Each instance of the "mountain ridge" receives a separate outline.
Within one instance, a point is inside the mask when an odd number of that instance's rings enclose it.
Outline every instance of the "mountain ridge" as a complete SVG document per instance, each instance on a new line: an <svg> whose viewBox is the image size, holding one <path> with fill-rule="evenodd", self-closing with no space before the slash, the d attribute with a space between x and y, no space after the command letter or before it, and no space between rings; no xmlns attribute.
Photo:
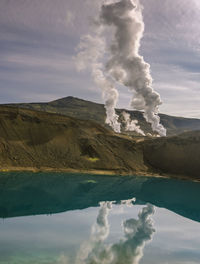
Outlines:
<svg viewBox="0 0 200 264"><path fill-rule="evenodd" d="M6 104L3 105L7 106L16 107L42 111L53 113L61 114L85 120L91 120L96 122L104 126L109 129L111 128L105 124L105 117L106 119L105 109L103 104L93 102L85 100L70 96L66 97L55 100L45 103L28 103ZM183 117L171 116L164 114L159 114L161 119L161 123L166 127L168 136L172 135L176 135L187 131L200 130L200 119L194 118L187 118ZM153 133L150 125L144 119L142 112L123 109L116 109L117 114L120 116L120 120L122 120L122 112L125 111L130 113L132 119L137 119L142 130L146 133ZM137 135L134 133L127 133L130 134Z"/></svg>

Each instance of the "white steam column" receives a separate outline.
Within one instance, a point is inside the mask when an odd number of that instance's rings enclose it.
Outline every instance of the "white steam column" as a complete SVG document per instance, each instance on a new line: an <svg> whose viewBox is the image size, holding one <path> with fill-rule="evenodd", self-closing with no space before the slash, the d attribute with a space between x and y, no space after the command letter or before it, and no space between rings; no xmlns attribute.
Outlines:
<svg viewBox="0 0 200 264"><path fill-rule="evenodd" d="M118 99L118 92L114 85L114 82L120 83L129 89L132 93L131 106L133 109L143 111L145 120L151 124L152 130L156 132L161 136L166 136L166 130L160 123L160 118L158 115L159 107L162 103L159 94L153 90L152 83L152 78L150 72L150 65L144 61L143 57L139 53L140 44L144 31L144 24L142 14L142 9L139 0L131 0L111 1L107 0L100 6L99 13L99 17L94 21L95 28L93 33L83 38L80 45L80 51L78 55L79 68L83 68L90 67L95 81L102 89L103 97L105 100L105 105L107 116L106 122L111 125L116 132L120 132L120 124L115 109ZM111 37L111 43L106 44L106 40ZM129 124L125 127L135 127L130 125L130 120L128 119ZM104 55L106 55L106 60Z"/></svg>

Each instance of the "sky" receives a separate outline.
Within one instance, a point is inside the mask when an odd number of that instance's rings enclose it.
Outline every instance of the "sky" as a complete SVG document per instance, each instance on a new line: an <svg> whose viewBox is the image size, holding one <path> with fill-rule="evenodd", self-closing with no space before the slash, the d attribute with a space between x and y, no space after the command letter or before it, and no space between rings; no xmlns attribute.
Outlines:
<svg viewBox="0 0 200 264"><path fill-rule="evenodd" d="M74 61L81 36L90 33L91 18L97 15L96 0L0 0L0 103L35 102L45 102L68 96L73 96L101 103L103 102L100 90L93 81L89 72L77 72ZM151 73L154 79L153 86L156 91L160 93L163 104L160 108L160 112L172 115L200 118L199 106L200 102L200 0L141 0L143 7L143 14L145 26L145 30L140 49L140 53L151 66ZM129 108L130 94L124 87L119 86L120 97L118 107Z"/></svg>

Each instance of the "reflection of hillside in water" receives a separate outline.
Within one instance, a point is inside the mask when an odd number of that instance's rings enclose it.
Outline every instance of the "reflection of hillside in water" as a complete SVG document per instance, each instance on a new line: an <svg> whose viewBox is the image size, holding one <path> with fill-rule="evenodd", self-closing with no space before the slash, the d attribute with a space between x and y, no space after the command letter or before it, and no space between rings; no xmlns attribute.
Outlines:
<svg viewBox="0 0 200 264"><path fill-rule="evenodd" d="M195 182L157 178L126 176L109 176L91 175L51 173L11 173L1 175L0 188L0 217L8 217L28 215L56 213L70 210L81 209L93 206L97 206L101 201L119 201L129 199L133 197L137 198L136 203L143 204L148 203L168 209L192 220L200 221L200 206L199 202L200 184Z"/></svg>

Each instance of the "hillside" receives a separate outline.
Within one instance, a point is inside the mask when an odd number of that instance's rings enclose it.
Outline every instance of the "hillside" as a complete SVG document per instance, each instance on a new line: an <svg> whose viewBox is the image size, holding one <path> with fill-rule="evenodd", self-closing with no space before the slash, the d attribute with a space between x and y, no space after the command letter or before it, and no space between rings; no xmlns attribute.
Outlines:
<svg viewBox="0 0 200 264"><path fill-rule="evenodd" d="M173 174L180 177L185 176L194 179L200 179L200 132L191 132L172 137L139 140L123 135L116 134L113 132L92 121L87 121L61 115L12 107L0 106L0 167L2 171L8 170L34 170L71 171L98 172L118 174L138 174L142 175L163 174Z"/></svg>
<svg viewBox="0 0 200 264"><path fill-rule="evenodd" d="M200 131L192 131L194 132L189 132L181 134L182 135L166 138L159 138L155 140L146 141L144 145L144 159L148 164L157 169L165 173L179 174L191 176L198 178L200 178Z"/></svg>
<svg viewBox="0 0 200 264"><path fill-rule="evenodd" d="M147 169L142 160L142 150L136 147L136 143L132 140L117 135L98 124L91 121L86 121L60 115L23 109L4 107L0 106L0 167L3 168L22 167L20 168L28 167L40 169L47 167L55 170L66 169L91 170L100 170L118 172L133 172L146 171Z"/></svg>
<svg viewBox="0 0 200 264"><path fill-rule="evenodd" d="M34 103L12 104L7 105L9 106L32 109L33 110L46 111L46 112L63 114L69 116L86 120L89 120L97 122L102 125L108 128L105 124L105 109L103 104L99 104L92 102L68 96L68 97L60 99L47 103ZM166 128L168 136L175 135L188 131L196 130L200 130L200 120L198 119L185 118L181 117L176 117L160 114L161 122ZM150 125L145 121L141 112L137 111L126 111L130 113L132 119L137 119L143 131L147 133L152 133ZM117 109L116 111L120 116L124 109Z"/></svg>

